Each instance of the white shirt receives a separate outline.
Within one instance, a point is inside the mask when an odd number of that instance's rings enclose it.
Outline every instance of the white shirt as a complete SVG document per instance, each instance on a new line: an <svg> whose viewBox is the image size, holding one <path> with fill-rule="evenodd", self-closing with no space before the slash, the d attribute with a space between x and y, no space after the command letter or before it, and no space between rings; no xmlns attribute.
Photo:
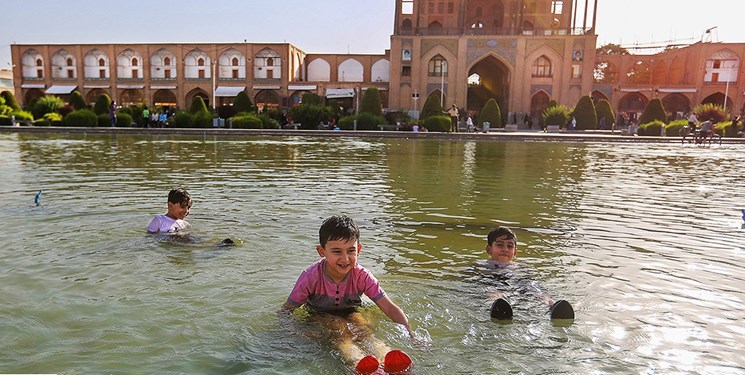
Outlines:
<svg viewBox="0 0 745 375"><path fill-rule="evenodd" d="M177 220L170 217L165 214L161 214L159 215L155 215L150 223L147 228L148 232L155 233L160 232L173 233L184 230L189 226L189 223L184 220L179 219Z"/></svg>

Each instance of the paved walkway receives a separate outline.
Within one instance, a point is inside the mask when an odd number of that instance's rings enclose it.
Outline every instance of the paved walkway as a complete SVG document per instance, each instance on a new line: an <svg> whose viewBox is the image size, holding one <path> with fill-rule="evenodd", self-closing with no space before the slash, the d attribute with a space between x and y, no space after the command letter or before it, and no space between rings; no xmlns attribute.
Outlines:
<svg viewBox="0 0 745 375"><path fill-rule="evenodd" d="M409 131L348 131L310 130L276 129L236 129L214 128L156 128L96 127L92 128L84 127L52 127L0 126L0 133L35 133L112 134L194 135L205 136L210 135L249 136L300 136L323 137L399 138L416 139L441 139L464 140L497 141L524 141L622 143L632 142L643 143L681 143L681 137L639 136L623 136L620 132L602 131L583 131L552 133L546 133L539 131L531 131L475 133L444 133L436 132L416 133ZM722 138L722 144L745 144L745 138Z"/></svg>

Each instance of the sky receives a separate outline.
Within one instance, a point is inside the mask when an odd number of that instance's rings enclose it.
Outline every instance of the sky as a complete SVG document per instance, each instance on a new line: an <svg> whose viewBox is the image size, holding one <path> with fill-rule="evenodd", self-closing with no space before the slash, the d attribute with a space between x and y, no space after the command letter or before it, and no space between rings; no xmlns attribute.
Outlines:
<svg viewBox="0 0 745 375"><path fill-rule="evenodd" d="M65 43L118 43L259 42L291 43L307 53L365 53L382 54L389 48L393 25L395 0L277 0L266 1L246 0L182 0L174 1L152 0L0 0L0 68L10 68L10 45L14 43L42 44ZM597 26L598 44L615 43L625 46L697 42L708 35L715 42L745 42L745 28L737 0L599 0ZM651 53L650 49L634 49L631 53ZM717 27L709 34L703 33L711 27ZM588 17L588 27L592 16L591 8ZM584 15L580 9L579 17L580 23Z"/></svg>

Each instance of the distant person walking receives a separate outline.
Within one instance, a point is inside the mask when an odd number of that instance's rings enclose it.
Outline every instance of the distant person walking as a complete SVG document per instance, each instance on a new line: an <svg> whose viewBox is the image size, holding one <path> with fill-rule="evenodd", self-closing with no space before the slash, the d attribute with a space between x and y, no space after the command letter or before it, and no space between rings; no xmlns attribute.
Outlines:
<svg viewBox="0 0 745 375"><path fill-rule="evenodd" d="M116 127L117 123L116 112L116 103L112 101L112 102L109 109L109 117L111 122L111 126L114 127Z"/></svg>

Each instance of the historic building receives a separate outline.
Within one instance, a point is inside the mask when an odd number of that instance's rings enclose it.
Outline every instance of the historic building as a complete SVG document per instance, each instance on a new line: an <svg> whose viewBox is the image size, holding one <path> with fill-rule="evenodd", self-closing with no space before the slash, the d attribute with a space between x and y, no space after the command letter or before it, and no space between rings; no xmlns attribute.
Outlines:
<svg viewBox="0 0 745 375"><path fill-rule="evenodd" d="M230 105L235 95L244 89L259 107L271 106L283 109L299 102L303 93L310 92L337 101L351 113L357 108L361 93L369 87L379 88L385 109L417 112L429 96L435 96L446 106L454 104L476 114L489 98L495 98L504 114L539 116L551 99L570 106L575 105L581 96L590 94L596 99L608 99L617 111L633 117L639 114L650 99L661 98L670 115L682 115L701 102L721 103L738 113L745 109L742 84L738 79L745 50L745 44L699 43L650 55L616 54L596 54L595 16L598 1L580 0L395 0L394 29L389 50L379 54L311 54L289 43L151 44L16 44L11 46L14 90L20 103L25 104L37 97L50 94L65 97L77 89L90 104L105 92L121 105L145 102L149 105L187 107L195 96L200 96L211 106Z"/></svg>
<svg viewBox="0 0 745 375"><path fill-rule="evenodd" d="M658 97L671 118L684 116L697 105L703 103L712 103L720 105L735 115L745 113L744 86L739 79L742 68L740 62L745 54L745 43L708 43L700 42L679 48L669 48L662 52L651 55L641 55L614 53L598 55L596 59L596 81L592 95L594 99L607 99L618 112L626 115L630 118L636 118L643 110L648 102Z"/></svg>
<svg viewBox="0 0 745 375"><path fill-rule="evenodd" d="M591 92L596 37L591 26L576 27L578 17L575 5L579 0L396 0L395 24L390 50L380 55L308 54L292 44L241 43L237 44L15 44L11 46L16 96L22 104L46 94L65 96L77 89L89 103L105 92L121 105L145 102L151 105L185 107L198 95L213 106L228 105L237 92L246 90L256 105L285 108L298 102L304 92L311 92L338 100L350 111L356 108L360 94L368 87L378 87L386 109L417 111L428 94L439 96L441 100L475 112L491 97L496 98L504 112L540 113L551 98L567 104L576 102L581 95Z"/></svg>

